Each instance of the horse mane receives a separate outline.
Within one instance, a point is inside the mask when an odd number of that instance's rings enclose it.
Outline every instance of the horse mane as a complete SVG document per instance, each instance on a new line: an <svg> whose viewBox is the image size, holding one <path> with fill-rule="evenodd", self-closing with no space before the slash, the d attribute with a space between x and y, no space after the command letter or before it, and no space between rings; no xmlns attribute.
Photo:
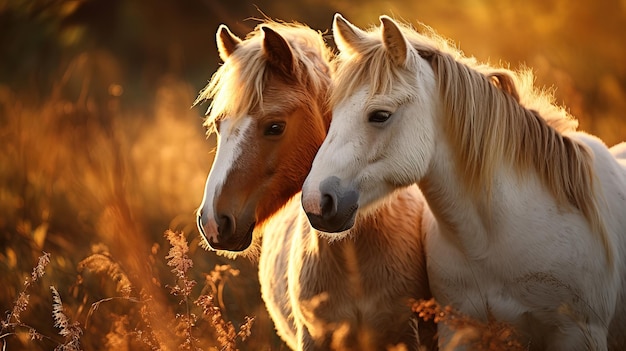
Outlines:
<svg viewBox="0 0 626 351"><path fill-rule="evenodd" d="M286 96L281 105L273 104L271 113L285 112L280 109L291 109L295 102L311 101L310 97L326 97L326 90L329 85L328 64L332 55L330 50L326 45L320 33L303 24L278 22L270 20L265 20L254 28L240 44L224 64L220 66L194 102L194 106L205 100L212 100L207 110L204 125L209 128L213 126L215 122L226 116L237 119L242 117L254 109L263 108L263 94L267 80L271 73L263 49L263 36L262 26L269 27L281 35L288 43L297 62L295 75L291 78L300 84L293 87L300 98L293 96Z"/></svg>
<svg viewBox="0 0 626 351"><path fill-rule="evenodd" d="M428 61L433 69L442 99L447 137L455 152L461 178L470 194L478 197L483 190L489 196L493 177L498 164L509 163L518 171L535 170L539 178L560 205L573 205L589 220L592 230L602 236L606 249L608 244L606 233L594 195L593 155L588 147L563 133L577 130L578 122L561 107L556 105L552 91L535 89L533 72L526 68L516 71L478 63L475 58L466 56L448 40L438 35L430 28L425 26L425 34L419 33L406 25L399 24L403 34L417 54L408 54L405 66L400 68L392 63L381 40L381 26L364 32L357 49L341 52L336 59L333 85L330 105L335 106L360 86L369 84L371 96L381 94L397 95L421 89L415 73L423 62L419 57Z"/></svg>

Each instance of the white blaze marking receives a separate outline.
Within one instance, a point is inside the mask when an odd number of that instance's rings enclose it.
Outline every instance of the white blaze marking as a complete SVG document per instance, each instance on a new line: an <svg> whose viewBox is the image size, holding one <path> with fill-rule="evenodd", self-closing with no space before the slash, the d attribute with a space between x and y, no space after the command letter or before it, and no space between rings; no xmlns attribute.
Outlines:
<svg viewBox="0 0 626 351"><path fill-rule="evenodd" d="M205 186L203 200L200 206L202 217L202 223L206 236L216 242L218 241L217 232L217 215L214 210L216 194L220 193L230 171L232 166L236 161L242 151L241 144L245 137L247 129L251 126L252 120L248 115L241 120L238 127L231 126L232 121L228 119L223 120L220 125L220 134L218 138L218 142L217 153L215 158Z"/></svg>

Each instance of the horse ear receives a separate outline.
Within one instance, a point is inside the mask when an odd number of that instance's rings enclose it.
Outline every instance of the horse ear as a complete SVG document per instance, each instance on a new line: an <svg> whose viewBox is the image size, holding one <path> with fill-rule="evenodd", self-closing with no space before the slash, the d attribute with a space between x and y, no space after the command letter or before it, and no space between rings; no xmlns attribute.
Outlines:
<svg viewBox="0 0 626 351"><path fill-rule="evenodd" d="M219 54L222 61L226 61L229 56L236 50L237 46L241 43L241 39L240 39L231 32L226 25L223 24L219 26L216 36L217 45Z"/></svg>
<svg viewBox="0 0 626 351"><path fill-rule="evenodd" d="M343 52L347 51L350 52L358 52L359 45L365 36L365 32L360 29L349 22L340 14L336 12L333 22L333 38L339 50Z"/></svg>
<svg viewBox="0 0 626 351"><path fill-rule="evenodd" d="M407 42L399 27L394 20L387 16L383 15L380 19L382 26L383 43L393 62L397 65L401 66L405 64L407 58L408 50Z"/></svg>
<svg viewBox="0 0 626 351"><path fill-rule="evenodd" d="M291 48L286 40L279 34L268 26L260 26L264 34L263 43L263 47L264 53L270 65L278 69L287 75L291 75L294 71L294 56Z"/></svg>

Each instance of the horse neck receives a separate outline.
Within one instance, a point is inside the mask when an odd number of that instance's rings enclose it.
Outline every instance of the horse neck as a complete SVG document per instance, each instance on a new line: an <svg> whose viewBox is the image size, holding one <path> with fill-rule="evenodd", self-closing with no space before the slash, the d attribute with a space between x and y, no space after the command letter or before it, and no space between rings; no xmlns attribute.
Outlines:
<svg viewBox="0 0 626 351"><path fill-rule="evenodd" d="M478 197L466 190L461 178L463 175L457 170L461 168L455 161L455 157L451 151L451 147L444 138L440 138L428 171L418 184L423 193L436 220L438 233L445 237L457 246L457 248L469 256L479 257L486 251L489 240L489 219L493 211L493 206L498 204L496 199L491 198L487 202L485 197ZM494 182L499 182L498 177L494 177Z"/></svg>

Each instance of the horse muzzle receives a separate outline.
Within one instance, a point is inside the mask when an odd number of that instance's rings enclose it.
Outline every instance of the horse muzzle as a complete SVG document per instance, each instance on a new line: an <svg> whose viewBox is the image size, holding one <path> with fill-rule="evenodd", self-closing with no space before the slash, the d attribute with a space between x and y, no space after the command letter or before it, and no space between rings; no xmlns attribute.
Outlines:
<svg viewBox="0 0 626 351"><path fill-rule="evenodd" d="M336 233L345 231L351 229L354 225L358 208L359 192L353 189L340 186L340 179L333 176L326 179L320 183L319 192L315 192L315 195L309 196L303 196L302 201L303 207L311 225L318 230L329 233Z"/></svg>
<svg viewBox="0 0 626 351"><path fill-rule="evenodd" d="M240 228L236 225L236 221L234 217L229 215L220 215L218 221L210 219L199 211L197 218L197 224L198 230L204 240L211 249L238 252L246 250L252 244L253 234L256 223L252 222L249 226Z"/></svg>

